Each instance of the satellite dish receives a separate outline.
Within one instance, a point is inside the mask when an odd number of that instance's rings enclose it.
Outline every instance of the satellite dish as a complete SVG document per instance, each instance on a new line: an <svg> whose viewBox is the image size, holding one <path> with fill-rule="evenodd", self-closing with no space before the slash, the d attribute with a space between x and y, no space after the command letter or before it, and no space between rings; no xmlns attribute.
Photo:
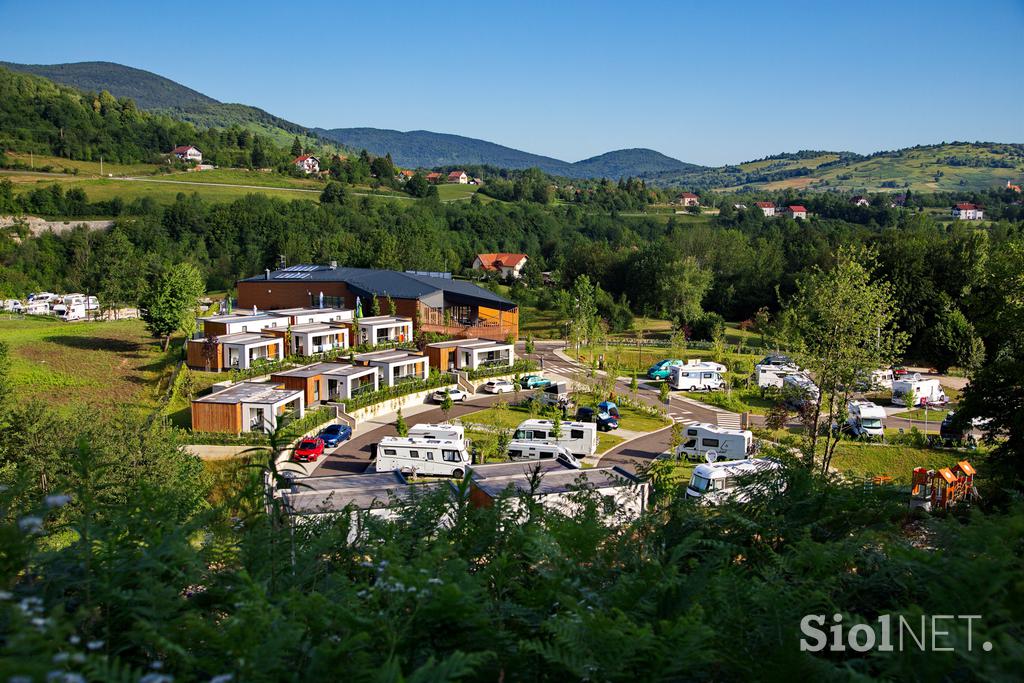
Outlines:
<svg viewBox="0 0 1024 683"><path fill-rule="evenodd" d="M713 450L705 452L705 459L708 464L713 464L717 461L718 457L717 451Z"/></svg>

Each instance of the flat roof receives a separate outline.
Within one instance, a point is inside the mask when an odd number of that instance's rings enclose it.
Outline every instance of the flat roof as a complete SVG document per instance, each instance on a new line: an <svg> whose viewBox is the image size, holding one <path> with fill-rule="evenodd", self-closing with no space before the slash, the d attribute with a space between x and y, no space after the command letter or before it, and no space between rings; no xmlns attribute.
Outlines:
<svg viewBox="0 0 1024 683"><path fill-rule="evenodd" d="M233 333L216 337L218 343L229 344L245 344L260 341L273 341L280 340L280 337L275 337L255 332L243 332L239 333Z"/></svg>
<svg viewBox="0 0 1024 683"><path fill-rule="evenodd" d="M351 365L347 364L324 362L320 362L272 373L272 377L282 376L293 377L304 377L306 378L329 373L335 370L352 367Z"/></svg>
<svg viewBox="0 0 1024 683"><path fill-rule="evenodd" d="M333 330L338 331L345 330L345 327L333 326L328 323L322 323L314 322L312 323L305 323L291 326L290 331L295 332L306 333L310 332L325 331Z"/></svg>
<svg viewBox="0 0 1024 683"><path fill-rule="evenodd" d="M469 348L480 349L494 347L512 347L515 345L500 341L487 339L473 338L467 339L456 339L428 344L427 346L431 348Z"/></svg>
<svg viewBox="0 0 1024 683"><path fill-rule="evenodd" d="M407 485L407 479L398 471L377 472L354 475L331 475L291 477L292 485L290 489L292 493L301 493L306 491L339 490L356 490L362 488L377 488L395 485Z"/></svg>
<svg viewBox="0 0 1024 683"><path fill-rule="evenodd" d="M371 352L355 355L354 360L362 362L369 362L390 363L403 361L411 359L426 359L426 356L417 352L398 349L393 350L388 350Z"/></svg>
<svg viewBox="0 0 1024 683"><path fill-rule="evenodd" d="M529 476L531 472L539 467L543 473L552 470L570 470L576 472L576 468L569 468L557 460L494 463L479 465L473 465L469 467L471 478L475 480L513 476Z"/></svg>
<svg viewBox="0 0 1024 683"><path fill-rule="evenodd" d="M286 317L286 315L277 315L272 313L260 312L256 314L248 313L239 313L221 314L199 319L204 322L215 322L234 323L257 322L267 320L274 320Z"/></svg>
<svg viewBox="0 0 1024 683"><path fill-rule="evenodd" d="M277 309L273 309L270 313L288 316L306 314L323 314L353 312L352 309L329 307L294 307L296 308Z"/></svg>
<svg viewBox="0 0 1024 683"><path fill-rule="evenodd" d="M221 391L204 396L194 400L194 402L235 404L236 403L252 403L275 404L282 401L286 401L303 395L302 390L279 388L276 384L253 382L243 382L231 386Z"/></svg>
<svg viewBox="0 0 1024 683"><path fill-rule="evenodd" d="M618 467L608 468L574 469L558 469L542 470L539 484L536 490L536 495L545 495L563 493L583 488L602 488L632 485L639 483L636 478ZM510 487L517 493L529 492L531 476L529 472L504 476L494 476L472 480L474 486L492 498L497 497Z"/></svg>
<svg viewBox="0 0 1024 683"><path fill-rule="evenodd" d="M361 317L357 320L357 324L363 325L364 324L373 326L385 324L408 324L412 322L411 318L399 316L391 316L384 315L380 316Z"/></svg>
<svg viewBox="0 0 1024 683"><path fill-rule="evenodd" d="M336 512L350 506L360 510L388 507L391 503L400 503L410 498L434 492L440 487L449 489L448 482L435 482L411 485L397 472L356 475L298 478L291 490L282 492L281 497L289 513L299 515Z"/></svg>

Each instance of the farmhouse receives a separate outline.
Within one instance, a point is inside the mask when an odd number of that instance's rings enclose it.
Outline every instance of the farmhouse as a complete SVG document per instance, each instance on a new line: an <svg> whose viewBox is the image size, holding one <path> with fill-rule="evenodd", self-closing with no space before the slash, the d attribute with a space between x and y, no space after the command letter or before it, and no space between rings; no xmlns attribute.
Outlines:
<svg viewBox="0 0 1024 683"><path fill-rule="evenodd" d="M447 177L447 182L453 184L468 184L469 180L468 176L465 172L460 170L456 170L449 173Z"/></svg>
<svg viewBox="0 0 1024 683"><path fill-rule="evenodd" d="M486 367L511 367L515 361L514 345L491 340L474 338L470 339L451 340L428 344L425 349L432 367L442 371L455 369L471 371Z"/></svg>
<svg viewBox="0 0 1024 683"><path fill-rule="evenodd" d="M191 145L182 145L174 148L171 153L180 160L197 164L202 164L202 154L199 149Z"/></svg>
<svg viewBox="0 0 1024 683"><path fill-rule="evenodd" d="M442 177L441 173L437 172L431 172L426 175L426 180L431 183L435 183L435 184L440 182Z"/></svg>
<svg viewBox="0 0 1024 683"><path fill-rule="evenodd" d="M695 194L690 192L681 192L676 199L677 203L685 207L696 206L700 205L699 197Z"/></svg>
<svg viewBox="0 0 1024 683"><path fill-rule="evenodd" d="M378 351L356 355L353 360L361 365L377 368L380 376L381 384L388 387L415 380L426 380L429 376L429 359L420 353L397 349L393 350Z"/></svg>
<svg viewBox="0 0 1024 683"><path fill-rule="evenodd" d="M870 206L870 202L868 198L860 195L852 197L851 202L854 206L865 207Z"/></svg>
<svg viewBox="0 0 1024 683"><path fill-rule="evenodd" d="M521 272L528 260L527 254L518 253L483 253L476 256L472 266L473 270L481 270L491 272L500 272L502 278L510 278L517 279L521 277Z"/></svg>
<svg viewBox="0 0 1024 683"><path fill-rule="evenodd" d="M756 202L755 205L758 209L760 209L765 217L771 217L776 215L776 209L775 205L771 202Z"/></svg>
<svg viewBox="0 0 1024 683"><path fill-rule="evenodd" d="M958 203L952 207L952 216L959 220L983 220L983 207L972 203Z"/></svg>
<svg viewBox="0 0 1024 683"><path fill-rule="evenodd" d="M295 265L239 281L237 287L239 305L267 310L319 305L337 308L364 310L373 297L377 297L380 307L389 296L398 316L407 319L405 338L396 341L410 341L412 337L411 320L419 320L419 330L462 338L477 337L504 339L510 334L518 338L518 309L515 303L468 281L453 279L448 273L418 273L343 267L332 265ZM372 318L356 320L357 332L354 344L375 343L362 332L379 323Z"/></svg>
<svg viewBox="0 0 1024 683"><path fill-rule="evenodd" d="M251 382L242 382L193 400L191 408L192 430L199 432L221 432L236 433L252 431L272 432L276 430L279 418L292 410L298 419L304 415L305 404L302 391L283 388L273 383Z"/></svg>
<svg viewBox="0 0 1024 683"><path fill-rule="evenodd" d="M807 211L805 207L801 205L789 205L784 210L784 214L788 217L796 219L807 219Z"/></svg>
<svg viewBox="0 0 1024 683"><path fill-rule="evenodd" d="M320 169L320 163L318 158L314 156L306 154L304 154L295 158L292 163L298 168L307 174L319 173Z"/></svg>
<svg viewBox="0 0 1024 683"><path fill-rule="evenodd" d="M289 389L302 391L306 405L310 406L327 401L343 401L368 391L376 391L379 387L379 373L376 367L340 363L323 362L308 365L271 374L271 382L279 384Z"/></svg>

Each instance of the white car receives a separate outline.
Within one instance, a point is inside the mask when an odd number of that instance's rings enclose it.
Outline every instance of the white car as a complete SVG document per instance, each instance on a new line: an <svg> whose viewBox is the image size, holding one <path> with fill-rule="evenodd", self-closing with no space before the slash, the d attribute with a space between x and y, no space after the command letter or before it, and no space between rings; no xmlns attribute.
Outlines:
<svg viewBox="0 0 1024 683"><path fill-rule="evenodd" d="M443 401L446 394L450 397L451 401L456 402L464 401L468 398L468 394L464 391L455 387L451 387L449 388L443 388L438 390L433 393L432 398L434 401L439 403Z"/></svg>
<svg viewBox="0 0 1024 683"><path fill-rule="evenodd" d="M515 391L515 386L510 380L498 379L496 380L490 380L484 384L483 391L494 394L507 393Z"/></svg>

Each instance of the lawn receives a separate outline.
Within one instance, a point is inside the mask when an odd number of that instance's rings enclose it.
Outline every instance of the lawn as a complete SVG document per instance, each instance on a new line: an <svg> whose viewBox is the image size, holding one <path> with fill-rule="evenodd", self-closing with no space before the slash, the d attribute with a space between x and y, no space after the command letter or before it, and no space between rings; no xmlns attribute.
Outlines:
<svg viewBox="0 0 1024 683"><path fill-rule="evenodd" d="M66 323L47 318L26 317L22 319L0 318L0 341L9 345L11 360L10 374L16 398L22 401L38 400L49 405L64 408L87 406L92 409L107 410L129 405L151 410L159 404L156 388L173 367L173 353L164 353L138 320Z"/></svg>
<svg viewBox="0 0 1024 683"><path fill-rule="evenodd" d="M615 365L620 373L626 375L637 373L641 378L645 377L648 370L656 362L666 359L689 359L712 360L712 351L692 350L662 346L646 346L642 347L608 344L581 347L578 355L575 348L567 348L565 352L586 365L603 356L606 365L610 363ZM747 375L752 371L754 363L761 358L761 353L737 353L733 347L725 352L725 365L731 369L739 365L741 369L740 374Z"/></svg>
<svg viewBox="0 0 1024 683"><path fill-rule="evenodd" d="M912 472L915 467L927 467L933 469L950 466L961 460L967 460L976 464L985 457L985 452L981 450L973 451L965 450L920 448L902 445L841 441L837 447L832 466L837 470L857 476L867 476L884 475L892 477L895 482L907 485L911 480Z"/></svg>
<svg viewBox="0 0 1024 683"><path fill-rule="evenodd" d="M173 425L182 429L191 429L191 399L188 395L174 394L162 409L162 414L168 417ZM192 398L199 395L215 383L227 380L229 376L225 373L206 372L184 369L180 372L188 372L191 380Z"/></svg>
<svg viewBox="0 0 1024 683"><path fill-rule="evenodd" d="M106 201L118 197L126 201L149 197L161 204L173 204L179 194L197 194L205 200L213 202L224 202L233 201L255 193L286 199L306 199L319 200L318 192L295 189L265 188L258 189L209 185L202 182L156 179L134 180L99 178L90 179L56 174L52 176L33 176L30 182L15 183L15 192L27 192L39 186L46 187L56 182L66 190L76 187L83 189L91 202Z"/></svg>
<svg viewBox="0 0 1024 683"><path fill-rule="evenodd" d="M760 389L754 388L737 388L727 392L722 391L706 392L679 392L679 394L698 401L734 412L749 412L754 414L765 415L776 401L768 398L762 397Z"/></svg>
<svg viewBox="0 0 1024 683"><path fill-rule="evenodd" d="M12 152L6 152L9 160L32 166L36 170L49 166L53 173L62 174L66 171L77 170L82 175L101 176L101 166L100 162L70 160L60 157L41 155L30 155L26 153ZM102 163L102 175L131 175L152 174L157 172L161 169L161 165L140 163L136 164L125 164L106 162Z"/></svg>
<svg viewBox="0 0 1024 683"><path fill-rule="evenodd" d="M930 409L926 410L922 408L915 409L892 414L891 417L895 417L924 422L926 418L929 423L939 423L948 415L950 411L945 409Z"/></svg>
<svg viewBox="0 0 1024 683"><path fill-rule="evenodd" d="M479 187L475 185L447 184L441 184L437 186L438 196L441 201L447 201L468 200L476 193ZM481 195L482 200L485 195Z"/></svg>
<svg viewBox="0 0 1024 683"><path fill-rule="evenodd" d="M219 183L238 185L253 185L272 188L288 188L309 189L321 191L326 183L314 178L296 178L278 173L229 168L219 168L198 172L183 172L161 175L158 179L188 182Z"/></svg>

